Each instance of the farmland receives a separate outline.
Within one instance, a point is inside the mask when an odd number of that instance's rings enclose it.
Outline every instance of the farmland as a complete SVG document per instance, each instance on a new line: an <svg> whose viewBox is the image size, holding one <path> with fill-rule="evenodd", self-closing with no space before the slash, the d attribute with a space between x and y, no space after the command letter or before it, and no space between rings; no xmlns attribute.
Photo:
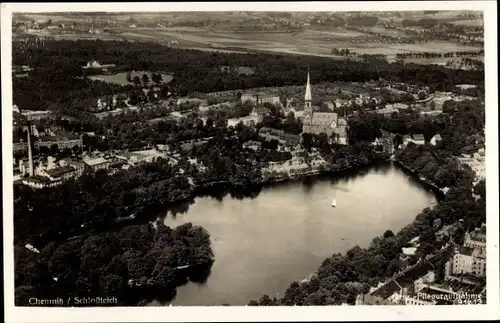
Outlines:
<svg viewBox="0 0 500 323"><path fill-rule="evenodd" d="M274 16L256 12L213 12L209 15L203 12L177 13L153 13L119 13L108 16L104 23L99 13L95 13L86 18L80 15L60 15L50 16L54 22L64 21L67 25L70 20L73 27L48 30L25 30L24 33L30 33L45 37L54 37L58 39L86 39L125 40L138 42L151 41L177 48L191 49L209 51L256 53L260 52L303 55L312 55L337 59L345 59L345 57L332 54L332 49L337 48L349 49L351 53L361 54L380 54L387 55L389 60L393 60L396 53L407 52L438 52L477 51L482 48L470 46L454 41L431 41L408 45L403 42L382 40L376 34L403 39L408 37L404 32L384 28L380 25L363 27L366 32L346 27L330 27L305 23L299 16L291 16L277 21ZM421 12L415 12L408 16L395 15L393 16L381 15L380 21L391 21L395 23L403 19L433 18L441 22L446 21L457 25L472 26L479 25L482 21L477 14L465 16L455 12L439 12L432 14L425 14ZM25 19L48 19L47 15L25 14ZM95 22L102 22L101 30L92 30ZM255 30L254 26L267 26L261 30ZM297 24L287 24L286 19L297 22Z"/></svg>

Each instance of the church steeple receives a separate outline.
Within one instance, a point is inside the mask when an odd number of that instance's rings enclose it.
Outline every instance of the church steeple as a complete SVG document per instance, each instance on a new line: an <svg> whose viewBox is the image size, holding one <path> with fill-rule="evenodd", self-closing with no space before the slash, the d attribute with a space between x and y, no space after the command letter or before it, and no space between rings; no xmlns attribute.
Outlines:
<svg viewBox="0 0 500 323"><path fill-rule="evenodd" d="M312 99L311 90L310 81L310 77L309 72L308 70L307 79L306 89L305 96L305 101L311 101Z"/></svg>
<svg viewBox="0 0 500 323"><path fill-rule="evenodd" d="M312 117L312 97L311 92L310 77L309 72L308 70L307 79L306 89L305 96L305 105L304 109L307 115L308 113L309 117Z"/></svg>

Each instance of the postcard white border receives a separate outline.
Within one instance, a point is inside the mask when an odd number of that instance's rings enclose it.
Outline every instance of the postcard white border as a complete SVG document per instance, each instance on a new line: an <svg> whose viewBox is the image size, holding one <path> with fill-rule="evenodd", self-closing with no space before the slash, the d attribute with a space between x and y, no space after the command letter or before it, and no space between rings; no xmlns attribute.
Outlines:
<svg viewBox="0 0 500 323"><path fill-rule="evenodd" d="M377 321L410 320L493 319L498 318L499 290L499 272L496 266L499 260L498 203L498 112L497 37L496 1L362 2L347 2L284 2L268 3L264 2L224 3L66 3L17 3L1 4L2 110L3 175L4 229L4 286L6 322L35 322L39 321L62 322L133 322L156 322L169 321L176 322L197 321L201 322L218 321L222 322L235 321L332 321L373 320ZM13 225L12 212L13 208L12 167L12 110L11 49L11 32L12 12L106 11L111 12L176 11L311 11L311 7L316 11L408 11L431 10L469 10L484 11L485 41L486 111L486 152L487 194L489 198L487 204L487 305L463 306L391 306L283 307L161 307L92 308L56 308L14 307L13 250Z"/></svg>

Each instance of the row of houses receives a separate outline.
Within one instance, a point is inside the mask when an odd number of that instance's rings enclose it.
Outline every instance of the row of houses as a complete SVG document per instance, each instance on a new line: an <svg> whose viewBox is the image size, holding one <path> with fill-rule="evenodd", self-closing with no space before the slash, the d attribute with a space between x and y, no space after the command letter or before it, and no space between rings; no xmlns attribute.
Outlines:
<svg viewBox="0 0 500 323"><path fill-rule="evenodd" d="M437 280L437 273L441 268L433 265L419 268L418 263L413 269L405 270L386 282L380 284L376 287L372 287L369 293L358 295L355 305L432 305L441 304L445 305L460 304L474 304L485 303L481 298L485 297L484 280L486 273L486 228L484 224L479 229L466 233L463 245L450 244L439 251L444 261L444 278ZM412 255L418 246L419 236L410 241L411 248L403 248L402 253ZM442 229L435 235L440 239L443 232L449 233L451 228L457 229L456 224ZM420 259L419 263L429 262L435 255L425 260ZM431 270L425 271L426 267Z"/></svg>
<svg viewBox="0 0 500 323"><path fill-rule="evenodd" d="M82 135L77 135L74 133L66 131L62 129L37 129L35 125L31 125L30 132L33 136L37 138L33 143L33 147L37 149L44 147L50 148L55 145L60 149L71 149L75 147L82 147L83 145ZM14 138L15 142L13 142L13 152L27 152L28 148L27 139L26 141L22 138ZM25 126L24 131L28 135L26 127Z"/></svg>
<svg viewBox="0 0 500 323"><path fill-rule="evenodd" d="M396 147L394 147L394 140L395 134L383 130L381 131L382 135L380 137L376 138L372 144L375 146L379 146L383 147L383 150L391 154L393 153ZM403 140L402 147L406 147L410 143L418 145L423 145L427 143L423 134L411 134L403 136ZM436 134L430 139L429 143L434 146L438 144L442 139L441 134Z"/></svg>

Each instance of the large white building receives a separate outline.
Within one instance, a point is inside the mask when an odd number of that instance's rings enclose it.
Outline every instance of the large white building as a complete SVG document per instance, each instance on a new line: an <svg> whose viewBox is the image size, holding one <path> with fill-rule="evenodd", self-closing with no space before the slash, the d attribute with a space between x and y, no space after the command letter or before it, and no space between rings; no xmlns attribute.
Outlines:
<svg viewBox="0 0 500 323"><path fill-rule="evenodd" d="M486 252L485 248L479 247L474 248L466 246L458 246L455 251L453 258L448 261L445 266L445 277L453 276L457 276L465 274L472 274L479 277L486 277Z"/></svg>

